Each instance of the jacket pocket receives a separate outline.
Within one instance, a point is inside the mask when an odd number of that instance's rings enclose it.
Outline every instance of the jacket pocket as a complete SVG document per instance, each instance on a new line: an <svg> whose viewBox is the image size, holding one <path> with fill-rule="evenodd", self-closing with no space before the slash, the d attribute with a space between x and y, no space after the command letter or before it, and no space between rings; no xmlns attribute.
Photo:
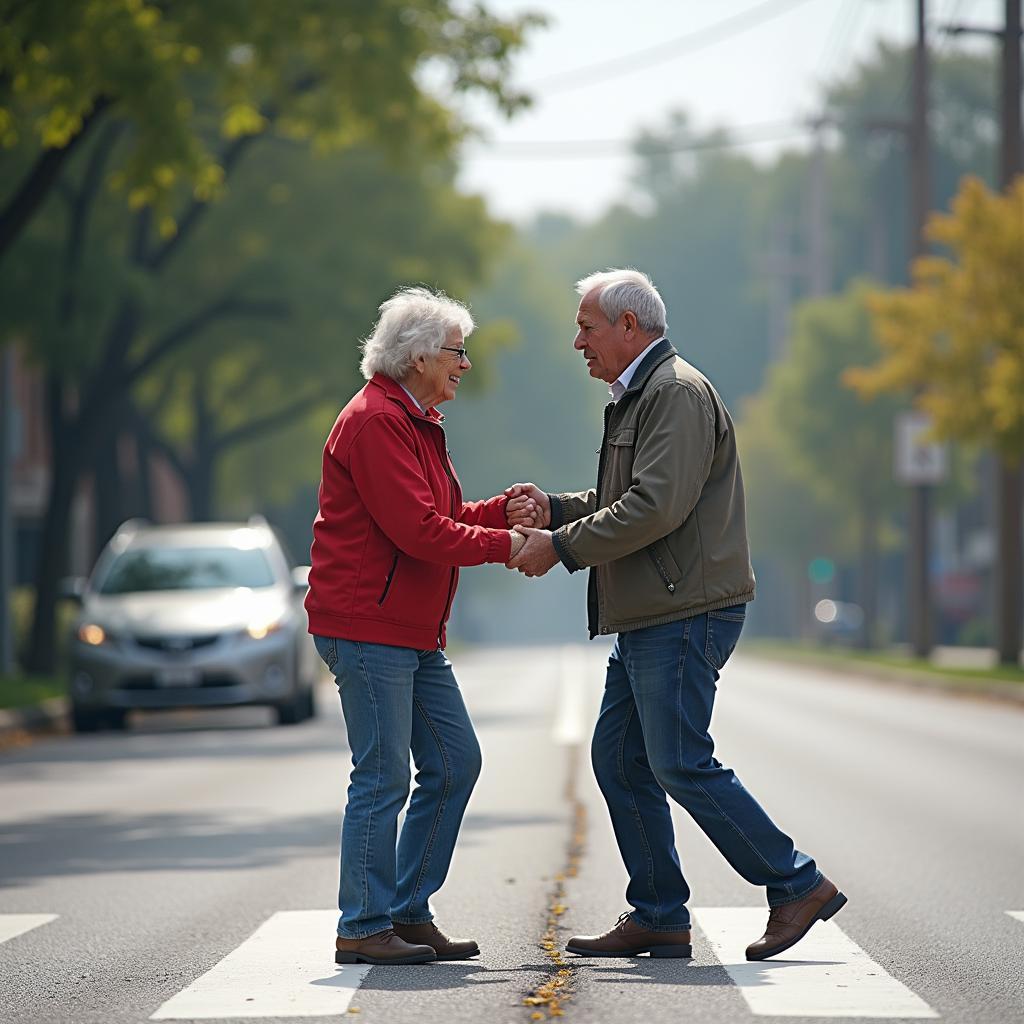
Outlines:
<svg viewBox="0 0 1024 1024"><path fill-rule="evenodd" d="M648 546L647 551L664 586L669 593L675 593L676 586L681 578L682 574L668 545L663 538Z"/></svg>
<svg viewBox="0 0 1024 1024"><path fill-rule="evenodd" d="M377 602L378 606L383 605L389 593L397 567L398 559L398 555L396 552L390 570L386 578L384 588Z"/></svg>

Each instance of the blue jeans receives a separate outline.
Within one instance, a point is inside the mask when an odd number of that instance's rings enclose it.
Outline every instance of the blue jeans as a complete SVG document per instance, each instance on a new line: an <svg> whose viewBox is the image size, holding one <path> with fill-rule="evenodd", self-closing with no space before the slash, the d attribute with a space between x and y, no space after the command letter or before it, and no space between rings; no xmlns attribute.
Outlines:
<svg viewBox="0 0 1024 1024"><path fill-rule="evenodd" d="M432 921L429 899L445 881L466 806L481 769L481 751L449 661L442 650L419 651L414 649L315 636L317 652L336 676L353 762L341 837L338 935L355 940L387 929L394 923L417 924ZM397 836L397 820L410 792L410 750L416 767L416 782L401 833Z"/></svg>
<svg viewBox="0 0 1024 1024"><path fill-rule="evenodd" d="M607 803L618 845L629 876L627 898L637 923L650 930L673 931L689 929L689 890L677 856L673 826L666 794L684 807L736 871L750 883L766 887L770 907L802 898L822 879L813 860L795 849L793 842L772 821L731 770L714 758L714 743L708 732L719 673L736 646L744 622L745 608L739 605L658 626L619 633L608 663L605 693L592 744L592 760L598 783Z"/></svg>

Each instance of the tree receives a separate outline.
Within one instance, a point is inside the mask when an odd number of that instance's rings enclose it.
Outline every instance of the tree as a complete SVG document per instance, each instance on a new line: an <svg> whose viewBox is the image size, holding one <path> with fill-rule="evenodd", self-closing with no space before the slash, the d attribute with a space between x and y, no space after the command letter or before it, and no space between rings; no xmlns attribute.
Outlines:
<svg viewBox="0 0 1024 1024"><path fill-rule="evenodd" d="M737 426L737 442L742 464L752 559L760 588L766 575L770 582L773 574L782 585L777 588L791 600L771 600L766 608L754 606L757 622L768 632L786 635L809 635L812 596L808 568L812 559L840 549L847 517L832 495L822 496L821 489L808 487L804 468L794 458L790 439L778 422L778 404L766 391L745 400Z"/></svg>
<svg viewBox="0 0 1024 1024"><path fill-rule="evenodd" d="M1008 466L1019 467L1024 456L1024 253L1024 176L1004 195L992 192L977 178L965 178L950 214L933 214L927 227L928 238L948 249L949 256L925 255L914 262L912 286L874 294L870 301L883 357L876 365L850 370L845 379L864 398L890 392L913 392L917 406L932 416L937 436L978 443L993 448ZM1001 662L1016 665L1019 659L1021 607L1003 609L997 645ZM1019 579L1024 572L1020 551L1021 508L1019 496L1012 512L1018 542L998 554L1007 572Z"/></svg>
<svg viewBox="0 0 1024 1024"><path fill-rule="evenodd" d="M453 185L454 169L443 161L413 158L399 168L369 149L300 160L292 149L277 146L241 170L232 190L192 241L195 259L182 262L165 275L160 306L171 308L187 303L189 294L243 278L256 290L279 297L288 315L242 324L222 323L203 334L203 344L185 349L144 382L139 400L156 443L188 483L193 518L210 519L218 513L219 466L238 446L256 444L261 474L273 474L294 487L296 466L317 471L321 437L312 436L305 459L266 443L269 436L297 420L313 420L316 435L324 434L324 424L360 385L358 340L369 332L380 301L402 283L423 282L464 297L483 277L507 239L507 228L490 220L480 199L457 194ZM248 214L256 206L265 211L255 224ZM474 357L482 353L474 336ZM221 281L220 267L232 268Z"/></svg>
<svg viewBox="0 0 1024 1024"><path fill-rule="evenodd" d="M510 55L520 43L524 21L502 22L478 7L464 14L443 0L366 5L180 4L166 10L134 0L98 0L75 6L73 18L99 17L102 24L61 20L53 4L8 3L1 44L10 73L0 75L5 136L16 144L33 118L69 124L64 136L46 136L3 211L16 219L16 238L48 195L58 175L46 161L49 149L65 148L88 132L92 136L59 163L69 212L29 234L14 266L14 279L46 252L56 298L24 334L48 372L48 409L53 457L27 666L43 672L53 666L56 584L66 564L71 501L79 478L123 420L133 388L177 352L215 325L284 315L280 297L259 293L250 280L222 275L218 289L200 289L167 322L149 318L150 304L160 302L161 277L201 226L258 139L312 140L319 147L375 146L393 155L445 151L462 131L453 110L422 86L424 63L446 72L450 91L482 90L508 110L519 101L504 85ZM169 60L178 42L210 54L210 68L198 66L195 76L161 66L160 88L140 88L149 81L139 68L118 80L127 92L132 80L154 103L145 115L157 124L183 122L192 135L176 156L160 150L160 160L143 158L134 102L112 93L112 52L146 50L145 40L118 36L124 10L140 31L163 25L169 34L148 39L151 63ZM93 264L88 225L104 180L112 173L128 188L128 223L104 236ZM82 284L105 261L117 267L116 288L97 301ZM97 132L88 112L99 108L108 127ZM37 87L27 61L44 65ZM101 328L83 330L83 313ZM126 261L113 258L113 249L129 253Z"/></svg>
<svg viewBox="0 0 1024 1024"><path fill-rule="evenodd" d="M465 10L447 0L379 0L375 3L283 4L270 0L224 3L183 0L172 5L152 0L4 0L0 5L0 147L9 152L2 167L7 178L0 214L0 258L7 251L48 197L67 161L103 123L115 117L130 126L131 144L116 177L131 206L155 205L166 231L172 231L175 195L185 182L201 202L216 194L233 159L255 137L281 122L293 136L317 136L336 145L372 138L393 143L414 130L443 144L460 130L450 108L421 87L418 71L428 61L446 69L449 94L473 89L487 91L508 112L523 104L525 98L505 85L510 58L519 45L523 29L539 20L531 15L502 21L479 6ZM196 85L200 82L213 98L208 108L196 103ZM233 143L221 151L215 144L219 135Z"/></svg>
<svg viewBox="0 0 1024 1024"><path fill-rule="evenodd" d="M872 647L876 641L879 538L882 524L897 504L900 494L892 479L892 425L898 402L890 398L866 406L842 384L845 370L870 359L878 352L866 303L869 288L862 283L853 285L841 296L805 301L798 309L786 359L771 369L764 393L793 462L807 489L835 508L852 510L860 556L860 600L864 613L863 645Z"/></svg>

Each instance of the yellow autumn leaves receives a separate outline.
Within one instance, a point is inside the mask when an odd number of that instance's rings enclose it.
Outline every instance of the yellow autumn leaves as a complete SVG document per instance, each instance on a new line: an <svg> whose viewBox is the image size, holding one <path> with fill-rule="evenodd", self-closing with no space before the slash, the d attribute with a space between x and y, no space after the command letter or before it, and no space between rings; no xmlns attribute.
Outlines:
<svg viewBox="0 0 1024 1024"><path fill-rule="evenodd" d="M1024 175L1005 194L993 193L976 177L965 178L948 214L933 214L927 226L928 239L946 248L948 255L925 255L914 262L911 287L871 293L868 302L883 357L875 366L847 370L843 380L864 398L891 391L914 391L918 407L932 415L937 436L981 443L995 449L1010 462L1024 457Z"/></svg>

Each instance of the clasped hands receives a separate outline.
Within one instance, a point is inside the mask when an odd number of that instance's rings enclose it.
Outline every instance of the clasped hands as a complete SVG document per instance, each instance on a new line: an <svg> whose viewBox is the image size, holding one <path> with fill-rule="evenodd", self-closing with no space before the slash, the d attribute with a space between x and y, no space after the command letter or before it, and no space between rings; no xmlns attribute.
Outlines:
<svg viewBox="0 0 1024 1024"><path fill-rule="evenodd" d="M551 534L548 530L551 520L550 498L533 483L517 483L505 489L508 499L505 510L508 526L513 533L512 554L505 567L515 569L529 577L543 576L560 560L553 544Z"/></svg>

